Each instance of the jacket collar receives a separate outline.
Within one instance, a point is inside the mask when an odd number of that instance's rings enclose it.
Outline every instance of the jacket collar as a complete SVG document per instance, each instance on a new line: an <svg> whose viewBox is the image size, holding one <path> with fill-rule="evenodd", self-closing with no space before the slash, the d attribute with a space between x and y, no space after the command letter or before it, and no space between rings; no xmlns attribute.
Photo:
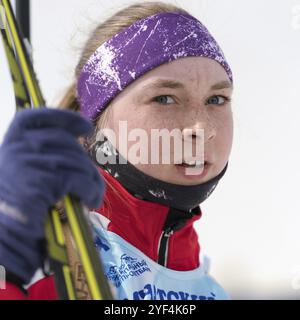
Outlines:
<svg viewBox="0 0 300 320"><path fill-rule="evenodd" d="M123 187L116 179L103 169L99 168L100 173L103 175L106 183L106 189L103 206L96 211L102 215L109 219L108 230L117 234L125 240L140 250L153 260L171 269L178 270L191 270L199 267L199 257L200 249L197 235L193 227L193 223L201 218L201 211L200 207L195 208L191 213L189 213L174 209L162 204L139 199ZM166 258L164 262L164 254Z"/></svg>

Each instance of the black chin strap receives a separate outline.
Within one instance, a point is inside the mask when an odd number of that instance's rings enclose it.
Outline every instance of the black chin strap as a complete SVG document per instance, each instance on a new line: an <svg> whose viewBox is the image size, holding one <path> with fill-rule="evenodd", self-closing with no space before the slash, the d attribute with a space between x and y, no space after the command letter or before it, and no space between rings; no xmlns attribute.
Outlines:
<svg viewBox="0 0 300 320"><path fill-rule="evenodd" d="M124 159L109 141L107 139L96 143L91 150L91 155L94 161L116 179L132 194L138 198L159 203L183 211L188 212L197 207L210 196L216 187L219 181L225 173L228 167L228 163L219 175L204 183L196 185L188 186L169 183L162 181L145 174L139 170L133 165Z"/></svg>

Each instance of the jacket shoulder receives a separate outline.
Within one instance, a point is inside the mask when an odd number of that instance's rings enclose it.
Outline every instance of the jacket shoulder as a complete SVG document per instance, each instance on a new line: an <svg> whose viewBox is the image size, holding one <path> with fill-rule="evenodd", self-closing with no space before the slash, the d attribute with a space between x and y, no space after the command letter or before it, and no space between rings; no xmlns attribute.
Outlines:
<svg viewBox="0 0 300 320"><path fill-rule="evenodd" d="M49 277L45 277L31 285L27 290L27 294L23 291L17 286L10 282L6 282L5 286L6 287L0 290L0 300L57 300L58 298L55 287L54 279L53 275Z"/></svg>
<svg viewBox="0 0 300 320"><path fill-rule="evenodd" d="M28 293L28 299L31 300L58 300L58 296L56 291L55 286L54 276L50 276L41 279L33 284L27 289Z"/></svg>

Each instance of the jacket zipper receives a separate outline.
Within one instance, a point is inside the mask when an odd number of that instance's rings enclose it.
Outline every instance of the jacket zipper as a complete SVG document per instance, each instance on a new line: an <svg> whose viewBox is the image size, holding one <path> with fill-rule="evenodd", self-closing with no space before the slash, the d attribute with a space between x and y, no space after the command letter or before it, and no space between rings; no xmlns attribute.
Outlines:
<svg viewBox="0 0 300 320"><path fill-rule="evenodd" d="M165 230L162 233L160 237L158 248L158 263L161 265L166 267L168 258L168 250L170 237L174 234L174 230L170 227Z"/></svg>
<svg viewBox="0 0 300 320"><path fill-rule="evenodd" d="M182 216L182 213L178 218L178 213L175 211L179 211L178 210L170 208L170 212L175 210L174 214L177 213L177 218L175 214L175 219L167 219L159 240L158 247L158 263L166 268L168 259L169 243L170 239L173 234L181 229L185 226L188 219L192 217L192 213L190 212L189 211L189 216ZM173 221L176 219L178 221Z"/></svg>

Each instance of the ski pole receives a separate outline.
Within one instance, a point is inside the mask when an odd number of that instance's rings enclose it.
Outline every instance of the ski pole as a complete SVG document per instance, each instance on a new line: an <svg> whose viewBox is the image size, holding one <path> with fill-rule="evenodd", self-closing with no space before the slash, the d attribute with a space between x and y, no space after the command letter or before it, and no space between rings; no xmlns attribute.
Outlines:
<svg viewBox="0 0 300 320"><path fill-rule="evenodd" d="M46 104L41 91L32 65L19 32L12 8L9 0L0 0L0 4L4 10L5 15L3 24L5 28L1 29L1 32L10 69L14 85L15 98L18 110L25 108L37 108ZM85 216L86 210L75 195L69 195L64 198L64 204L69 225L81 260L87 283L92 299L99 300L105 299L112 300L113 298L98 255L94 246L91 231ZM52 264L58 273L56 278L58 286L58 290L61 295L62 299L76 299L74 287L70 274L63 232L61 222L57 210L51 209L50 217L47 222L46 231L46 236L49 241L48 248L49 255L53 263ZM59 282L63 279L63 285Z"/></svg>
<svg viewBox="0 0 300 320"><path fill-rule="evenodd" d="M19 29L23 36L23 39L27 39L29 43L30 41L30 30L31 32L30 25L30 0L15 0L16 14L16 19L18 23Z"/></svg>

